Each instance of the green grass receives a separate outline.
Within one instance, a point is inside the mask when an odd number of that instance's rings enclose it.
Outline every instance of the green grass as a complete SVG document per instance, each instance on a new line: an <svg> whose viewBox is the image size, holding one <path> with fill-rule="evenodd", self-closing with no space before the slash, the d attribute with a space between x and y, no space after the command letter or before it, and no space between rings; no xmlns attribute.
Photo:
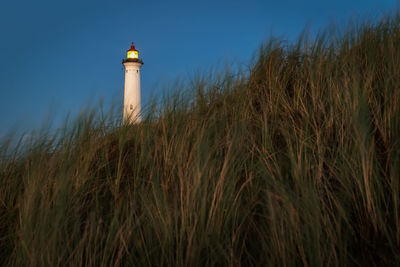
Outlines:
<svg viewBox="0 0 400 267"><path fill-rule="evenodd" d="M180 88L182 92L166 99L161 105L151 104L142 124L119 126L114 113L103 115L88 111L56 132L39 131L15 145L16 141L11 138L0 143L0 264L6 266L210 266L347 266L400 265L400 13L384 17L377 23L366 22L349 28L342 35L329 31L312 40L301 38L294 45L272 39L261 47L249 75L227 73L200 76Z"/></svg>

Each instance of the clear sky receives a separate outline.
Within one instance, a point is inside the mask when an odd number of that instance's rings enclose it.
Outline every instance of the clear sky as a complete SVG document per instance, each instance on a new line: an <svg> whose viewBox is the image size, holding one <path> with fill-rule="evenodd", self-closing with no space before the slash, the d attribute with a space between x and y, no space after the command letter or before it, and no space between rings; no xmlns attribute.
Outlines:
<svg viewBox="0 0 400 267"><path fill-rule="evenodd" d="M178 77L186 77L226 63L246 64L262 42L272 35L294 40L307 24L315 31L333 22L343 23L351 17L372 16L395 9L399 5L397 0L302 0L283 0L261 1L252 0L208 1L154 1L98 0L94 1L76 0L61 1L53 0L3 0L0 5L0 135L13 127L28 129L39 126L42 120L49 115L60 118L69 113L74 114L88 104L95 104L101 98L106 101L117 100L122 102L124 73L121 61L133 40L145 64L142 68L142 103L146 103L151 95L160 94L162 87L173 82Z"/></svg>

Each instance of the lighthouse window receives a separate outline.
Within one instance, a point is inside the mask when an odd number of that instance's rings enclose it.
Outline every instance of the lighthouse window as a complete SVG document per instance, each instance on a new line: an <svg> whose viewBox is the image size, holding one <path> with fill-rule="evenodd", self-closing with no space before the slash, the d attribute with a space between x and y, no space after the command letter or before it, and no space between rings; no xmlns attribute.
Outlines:
<svg viewBox="0 0 400 267"><path fill-rule="evenodd" d="M133 105L131 103L130 108L130 110L133 110Z"/></svg>

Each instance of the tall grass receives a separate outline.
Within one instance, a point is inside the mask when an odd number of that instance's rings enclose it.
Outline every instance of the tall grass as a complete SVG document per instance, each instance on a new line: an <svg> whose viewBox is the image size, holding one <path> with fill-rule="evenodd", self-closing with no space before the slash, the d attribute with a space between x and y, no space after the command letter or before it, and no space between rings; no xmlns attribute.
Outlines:
<svg viewBox="0 0 400 267"><path fill-rule="evenodd" d="M261 47L256 62L249 75L226 74L198 77L181 90L193 92L192 98L183 93L167 99L162 105L152 105L141 124L119 126L112 115L99 116L92 112L86 112L54 134L42 132L11 148L10 141L1 143L0 182L0 262L6 266L205 266L241 266L255 265L278 266L331 266L400 264L400 38L400 14L395 14L381 19L378 23L366 23L351 27L342 35L326 33L311 41L300 38L297 43L289 44L273 39Z"/></svg>

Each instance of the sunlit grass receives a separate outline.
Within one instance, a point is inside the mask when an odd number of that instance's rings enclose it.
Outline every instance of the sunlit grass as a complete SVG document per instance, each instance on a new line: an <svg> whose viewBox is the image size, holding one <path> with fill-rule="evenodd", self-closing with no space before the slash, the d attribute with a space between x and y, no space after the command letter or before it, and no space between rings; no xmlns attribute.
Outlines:
<svg viewBox="0 0 400 267"><path fill-rule="evenodd" d="M313 41L300 38L297 43L289 45L279 40L271 40L261 47L255 64L249 75L228 73L197 77L177 90L183 92L164 99L162 104L149 104L142 124L120 126L115 112L103 114L87 111L55 132L43 130L19 141L11 138L0 143L0 260L2 265L19 266L99 266L103 265L120 266L241 266L255 265L268 266L340 266L353 265L368 266L400 263L400 161L400 15L396 14L382 19L379 23L350 27L346 33L337 35L327 32Z"/></svg>

